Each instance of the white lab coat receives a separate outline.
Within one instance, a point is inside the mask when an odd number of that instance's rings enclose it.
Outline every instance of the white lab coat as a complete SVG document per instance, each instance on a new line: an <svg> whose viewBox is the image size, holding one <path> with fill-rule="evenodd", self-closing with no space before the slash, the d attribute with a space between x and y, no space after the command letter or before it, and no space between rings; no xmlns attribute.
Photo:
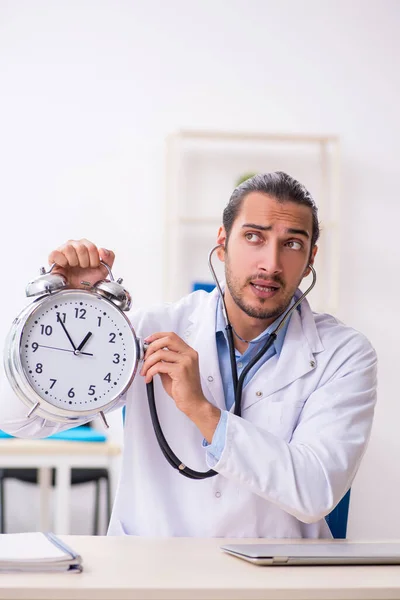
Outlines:
<svg viewBox="0 0 400 600"><path fill-rule="evenodd" d="M216 464L203 445L203 436L194 424L176 408L174 401L164 392L158 376L155 380L156 405L164 433L173 450L184 463L193 469L207 471L210 467L219 472L217 476L203 480L192 480L184 477L167 463L157 443L149 415L144 379L138 374L125 397L126 409L123 462L109 529L110 535L227 537L310 538L330 537L329 529L324 519L350 487L366 448L370 433L376 396L376 358L374 350L364 336L326 314L313 314L306 300L301 304L301 315L295 310L290 320L281 354L273 357L262 366L243 391L242 418L229 413L226 444L220 460ZM198 352L203 392L207 399L221 409L225 408L223 388L219 369L215 337L216 291L210 294L200 291L183 298L180 302L136 313L132 318L137 334L144 337L158 331L174 331ZM43 437L67 427L38 418L26 419L26 408L8 387L1 395L0 428L20 437Z"/></svg>

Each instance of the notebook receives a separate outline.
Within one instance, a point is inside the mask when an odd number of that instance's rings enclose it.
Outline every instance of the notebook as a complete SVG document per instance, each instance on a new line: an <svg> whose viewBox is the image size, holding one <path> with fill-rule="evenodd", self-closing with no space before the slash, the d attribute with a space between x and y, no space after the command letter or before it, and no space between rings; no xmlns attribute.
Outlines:
<svg viewBox="0 0 400 600"><path fill-rule="evenodd" d="M82 571L82 561L81 556L74 551L55 535L51 533L30 532L28 533L0 534L0 572L72 572L77 573Z"/></svg>
<svg viewBox="0 0 400 600"><path fill-rule="evenodd" d="M237 544L222 546L222 550L239 558L258 565L335 565L342 564L367 565L400 564L400 543L396 542L358 542L344 541L329 543L325 542L307 543L298 542L289 544Z"/></svg>

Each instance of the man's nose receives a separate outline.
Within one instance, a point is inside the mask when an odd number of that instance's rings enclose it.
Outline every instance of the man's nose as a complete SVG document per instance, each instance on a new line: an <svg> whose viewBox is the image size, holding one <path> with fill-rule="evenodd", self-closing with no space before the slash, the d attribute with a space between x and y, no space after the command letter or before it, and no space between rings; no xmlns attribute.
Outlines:
<svg viewBox="0 0 400 600"><path fill-rule="evenodd" d="M264 247L262 252L259 258L258 264L258 268L263 271L269 274L276 274L282 272L281 258L280 251L278 244L269 243L268 245Z"/></svg>

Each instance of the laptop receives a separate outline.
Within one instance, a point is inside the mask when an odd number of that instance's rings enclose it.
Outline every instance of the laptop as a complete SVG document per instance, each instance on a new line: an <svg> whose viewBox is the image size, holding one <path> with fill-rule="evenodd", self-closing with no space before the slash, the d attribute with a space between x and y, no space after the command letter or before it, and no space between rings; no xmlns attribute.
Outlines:
<svg viewBox="0 0 400 600"><path fill-rule="evenodd" d="M400 564L400 542L360 542L344 541L342 542L318 542L314 543L304 542L299 542L288 544L276 544L272 543L260 544L231 544L220 547L224 552L258 565L387 565Z"/></svg>

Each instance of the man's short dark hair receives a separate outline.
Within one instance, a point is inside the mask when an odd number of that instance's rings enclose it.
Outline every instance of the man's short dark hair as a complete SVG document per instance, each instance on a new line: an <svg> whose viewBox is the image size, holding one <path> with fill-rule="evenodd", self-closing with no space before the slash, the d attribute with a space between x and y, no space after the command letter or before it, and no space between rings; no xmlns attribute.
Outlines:
<svg viewBox="0 0 400 600"><path fill-rule="evenodd" d="M272 197L280 203L291 202L307 206L311 209L312 215L312 224L311 247L312 249L319 238L320 230L318 219L318 210L313 198L305 186L284 172L279 171L268 173L255 175L245 181L235 188L226 207L223 212L223 223L226 233L226 241L227 243L234 222L241 208L242 203L246 196L252 192L260 192Z"/></svg>

